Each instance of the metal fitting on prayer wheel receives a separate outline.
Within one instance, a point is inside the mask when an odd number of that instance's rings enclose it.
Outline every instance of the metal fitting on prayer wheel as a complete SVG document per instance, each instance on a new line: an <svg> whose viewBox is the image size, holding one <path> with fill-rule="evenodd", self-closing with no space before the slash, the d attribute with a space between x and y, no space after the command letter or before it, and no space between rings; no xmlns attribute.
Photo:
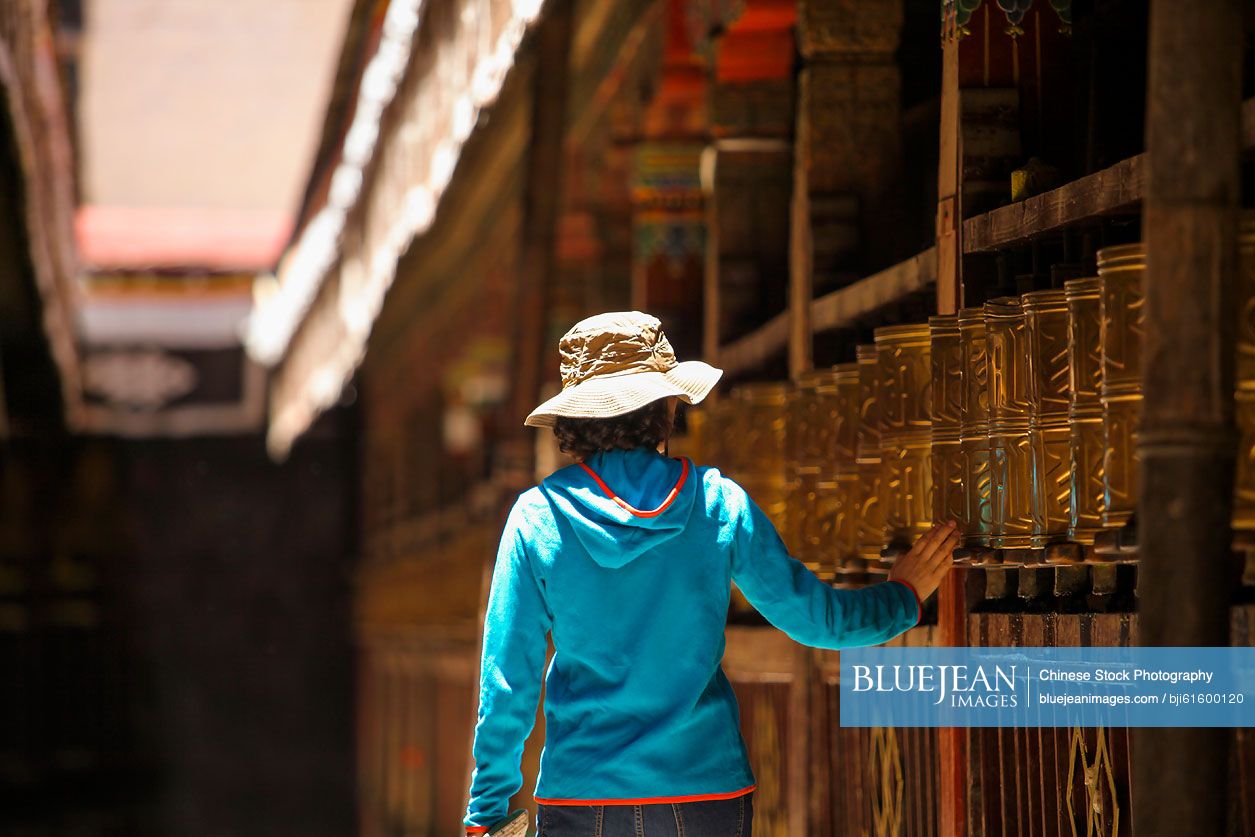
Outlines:
<svg viewBox="0 0 1255 837"><path fill-rule="evenodd" d="M1137 497L1137 435L1142 407L1141 372L1141 351L1144 327L1143 283L1145 268L1145 249L1142 243L1104 248L1097 253L1098 272L1101 286L1102 327L1101 331L1102 375L1101 401L1103 410L1105 439L1103 526L1108 529L1121 527L1135 512Z"/></svg>
<svg viewBox="0 0 1255 837"><path fill-rule="evenodd" d="M987 302L984 307L987 345L989 406L990 470L992 489L992 528L989 545L995 548L1017 549L1038 546L1033 537L1032 453L1029 439L1028 344L1024 313L1019 298L1007 297Z"/></svg>
<svg viewBox="0 0 1255 837"><path fill-rule="evenodd" d="M879 562L881 551L885 544L884 508L880 501L881 455L881 406L878 399L879 377L877 351L875 345L859 345L857 349L857 364L859 380L858 403L858 421L856 437L856 463L859 485L856 503L858 553L867 563Z"/></svg>
<svg viewBox="0 0 1255 837"><path fill-rule="evenodd" d="M1235 421L1240 435L1235 482L1233 528L1240 532L1255 532L1255 212L1243 212L1241 219L1239 242L1240 262L1238 300L1237 356L1235 373L1236 385Z"/></svg>
<svg viewBox="0 0 1255 837"><path fill-rule="evenodd" d="M929 319L931 345L930 350L932 376L931 393L931 430L932 517L935 524L954 519L962 531L966 529L965 469L960 443L960 428L964 382L962 349L957 315L940 315Z"/></svg>
<svg viewBox="0 0 1255 837"><path fill-rule="evenodd" d="M769 517L780 532L787 533L788 487L786 469L787 435L787 415L790 387L783 382L745 384L733 390L732 396L736 409L735 421L729 426L731 434L725 442L730 450L736 450L737 471L735 477Z"/></svg>
<svg viewBox="0 0 1255 837"><path fill-rule="evenodd" d="M992 487L991 483L988 396L988 372L984 312L982 308L973 307L960 310L957 317L959 327L964 381L960 414L960 446L963 460L965 505L964 522L964 541L967 548L989 546L992 529Z"/></svg>
<svg viewBox="0 0 1255 837"><path fill-rule="evenodd" d="M1069 540L1090 546L1101 529L1105 494L1104 468L1105 446L1101 397L1102 377L1101 332L1101 281L1096 277L1068 281L1065 285L1068 312L1069 422L1071 465Z"/></svg>
<svg viewBox="0 0 1255 837"><path fill-rule="evenodd" d="M1059 289L1031 292L1022 298L1029 345L1029 433L1033 459L1032 480L1034 494L1033 509L1033 536L1039 545L1066 538L1070 522L1071 446L1068 413L1070 401L1068 353L1068 305L1066 291Z"/></svg>
<svg viewBox="0 0 1255 837"><path fill-rule="evenodd" d="M891 561L897 550L907 548L931 527L932 513L930 464L931 450L931 338L928 324L913 324L879 328L874 331L878 363L878 396L882 412L880 497L885 511L886 555Z"/></svg>

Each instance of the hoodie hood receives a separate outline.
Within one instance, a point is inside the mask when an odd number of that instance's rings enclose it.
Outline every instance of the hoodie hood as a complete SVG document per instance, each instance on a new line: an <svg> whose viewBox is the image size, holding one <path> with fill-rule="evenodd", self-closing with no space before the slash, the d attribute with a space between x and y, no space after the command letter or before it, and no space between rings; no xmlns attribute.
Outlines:
<svg viewBox="0 0 1255 837"><path fill-rule="evenodd" d="M584 463L563 468L544 480L540 487L554 509L570 523L581 543L596 563L607 568L621 568L649 550L662 546L685 530L696 497L698 480L691 461L667 458L650 449L606 451L596 454Z"/></svg>

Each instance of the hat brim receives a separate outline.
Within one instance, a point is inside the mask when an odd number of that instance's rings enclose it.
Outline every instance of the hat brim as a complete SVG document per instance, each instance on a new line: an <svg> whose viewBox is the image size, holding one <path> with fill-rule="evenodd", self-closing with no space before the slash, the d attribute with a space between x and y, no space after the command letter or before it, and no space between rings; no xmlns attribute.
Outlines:
<svg viewBox="0 0 1255 837"><path fill-rule="evenodd" d="M699 404L710 392L723 374L721 370L701 361L687 361L678 364L667 372L645 371L619 375L597 376L565 389L536 408L526 419L525 425L533 427L552 427L558 418L610 418L631 412L662 398L676 397L689 404Z"/></svg>

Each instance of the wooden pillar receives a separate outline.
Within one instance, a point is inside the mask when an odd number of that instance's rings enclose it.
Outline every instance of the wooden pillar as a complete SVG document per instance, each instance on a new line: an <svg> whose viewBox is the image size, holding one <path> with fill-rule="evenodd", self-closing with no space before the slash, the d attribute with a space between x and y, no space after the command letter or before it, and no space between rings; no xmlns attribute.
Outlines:
<svg viewBox="0 0 1255 837"><path fill-rule="evenodd" d="M1151 4L1146 136L1148 175L1143 232L1148 249L1143 374L1145 401L1139 444L1143 470L1138 515L1141 564L1139 583L1140 634L1146 646L1227 646L1233 580L1230 526L1236 439L1233 418L1236 285L1237 281L1236 214L1240 192L1240 120L1242 61L1242 3L1238 0L1215 0L1186 7L1163 0ZM1225 834L1229 729L1146 729L1135 732L1134 753L1135 823L1139 834Z"/></svg>
<svg viewBox="0 0 1255 837"><path fill-rule="evenodd" d="M945 6L942 33L942 84L940 100L940 121L936 239L936 300L938 314L955 314L963 304L961 220L962 172L962 143L960 118L959 61L961 30L956 18L957 6ZM959 728L938 729L939 772L939 834L945 837L959 837L967 832L967 730ZM938 627L941 644L949 646L968 645L965 600L965 569L955 567L941 583L938 593Z"/></svg>
<svg viewBox="0 0 1255 837"><path fill-rule="evenodd" d="M533 431L522 429L522 421L538 402L546 357L552 356L556 349L546 340L560 203L568 77L569 71L573 0L553 0L537 25L531 133L524 191L524 212L520 251L516 330L514 336L514 373L507 420L516 424L501 463L511 487L521 489L532 483L534 458Z"/></svg>
<svg viewBox="0 0 1255 837"><path fill-rule="evenodd" d="M790 221L793 178L791 135L794 129L794 66L796 10L792 0L749 0L736 20L730 21L715 45L715 58L709 95L711 132L715 143L704 153L703 180L707 196L707 350L743 336L786 308L790 264Z"/></svg>
<svg viewBox="0 0 1255 837"><path fill-rule="evenodd" d="M901 0L870 4L841 0L801 0L798 9L798 45L804 64L799 76L795 142L790 285L790 371L794 376L812 365L810 302L815 292L827 292L859 278L889 259L896 222L893 201L895 177L900 166L900 75L895 54L899 44L903 11Z"/></svg>
<svg viewBox="0 0 1255 837"><path fill-rule="evenodd" d="M706 142L707 70L690 37L685 17L685 0L666 0L662 65L656 92L642 112L641 138L634 148L632 171L632 306L660 317L679 357L695 357L702 350L703 310L706 229L699 165Z"/></svg>

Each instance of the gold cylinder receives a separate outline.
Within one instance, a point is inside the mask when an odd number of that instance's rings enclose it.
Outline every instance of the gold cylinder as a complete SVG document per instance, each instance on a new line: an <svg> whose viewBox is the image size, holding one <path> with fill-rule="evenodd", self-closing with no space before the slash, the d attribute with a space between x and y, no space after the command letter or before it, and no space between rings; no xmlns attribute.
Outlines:
<svg viewBox="0 0 1255 837"><path fill-rule="evenodd" d="M787 429L788 459L791 464L816 463L822 460L826 437L830 433L823 419L823 410L818 391L825 370L814 370L798 376L788 397L788 425Z"/></svg>
<svg viewBox="0 0 1255 837"><path fill-rule="evenodd" d="M790 389L787 383L769 382L743 385L733 390L732 399L737 407L736 420L731 424L732 435L726 440L729 451L735 451L736 471L734 476L769 517L780 533L788 533L788 484L786 471L787 435L787 413Z"/></svg>
<svg viewBox="0 0 1255 837"><path fill-rule="evenodd" d="M830 424L834 429L832 435L832 478L831 485L821 482L818 487L822 506L826 491L831 491L832 525L833 570L839 583L850 586L864 580L863 565L859 557L858 503L860 490L857 453L860 400L860 377L858 363L844 363L835 367L835 374L831 379L835 393Z"/></svg>
<svg viewBox="0 0 1255 837"><path fill-rule="evenodd" d="M1102 381L1101 326L1101 281L1096 277L1068 281L1065 286L1068 310L1069 422L1071 461L1069 540L1086 545L1093 544L1095 535L1101 530L1105 491L1103 472L1105 449L1101 395Z"/></svg>
<svg viewBox="0 0 1255 837"><path fill-rule="evenodd" d="M886 539L891 547L908 547L931 527L932 515L930 463L931 439L931 338L927 323L877 328L875 332L878 366L879 396L882 412L881 465L881 500L885 510Z"/></svg>
<svg viewBox="0 0 1255 837"><path fill-rule="evenodd" d="M964 524L964 541L967 548L989 546L992 530L992 486L991 482L988 395L988 372L984 310L978 306L960 310L958 317L964 381L960 414L960 445L963 462L965 503Z"/></svg>
<svg viewBox="0 0 1255 837"><path fill-rule="evenodd" d="M1141 243L1103 248L1097 255L1102 314L1101 343L1103 373L1101 395L1105 438L1103 527L1116 529L1129 520L1136 508L1137 496L1137 435L1142 408L1141 373L1141 351L1144 327L1143 285L1145 266L1145 247Z"/></svg>
<svg viewBox="0 0 1255 837"><path fill-rule="evenodd" d="M1255 531L1255 211L1242 213L1239 241L1240 264L1238 300L1239 323L1237 332L1236 389L1235 418L1240 437L1235 482L1233 525L1235 530L1243 532Z"/></svg>
<svg viewBox="0 0 1255 837"><path fill-rule="evenodd" d="M1032 452L1029 439L1028 344L1024 313L1019 298L1006 297L987 302L984 306L988 359L989 424L992 528L989 545L995 548L1025 548L1038 545L1033 538Z"/></svg>
<svg viewBox="0 0 1255 837"><path fill-rule="evenodd" d="M832 581L851 539L848 535L845 544L841 543L840 499L835 478L838 454L838 435L853 435L852 416L843 416L838 380L840 373L837 368L821 368L803 373L796 378L790 402L789 506L787 515L791 530L786 540L793 554L821 578ZM853 519L844 523L846 529L853 529Z"/></svg>
<svg viewBox="0 0 1255 837"><path fill-rule="evenodd" d="M930 317L931 401L931 429L932 518L937 524L953 519L962 530L966 530L966 506L964 462L960 441L960 427L964 387L963 356L957 314Z"/></svg>
<svg viewBox="0 0 1255 837"><path fill-rule="evenodd" d="M1030 408L1029 431L1033 462L1032 477L1033 493L1033 536L1037 546L1067 538L1070 519L1071 464L1071 447L1068 409L1070 404L1068 354L1068 304L1065 290L1039 290L1023 296L1023 303L1029 348L1029 392Z"/></svg>
<svg viewBox="0 0 1255 837"><path fill-rule="evenodd" d="M881 407L878 396L879 384L877 351L875 345L859 345L857 349L857 364L859 379L858 404L858 423L856 437L856 464L859 484L857 504L858 554L867 562L878 562L885 543L884 508L880 501L881 453Z"/></svg>

